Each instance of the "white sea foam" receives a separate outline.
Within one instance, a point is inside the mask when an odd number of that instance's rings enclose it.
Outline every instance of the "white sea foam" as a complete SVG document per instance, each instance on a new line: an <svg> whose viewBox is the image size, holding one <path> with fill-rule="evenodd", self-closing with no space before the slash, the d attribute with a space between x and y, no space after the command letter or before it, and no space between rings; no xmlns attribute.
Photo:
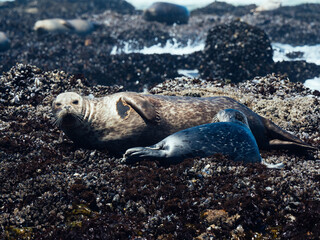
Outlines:
<svg viewBox="0 0 320 240"><path fill-rule="evenodd" d="M273 58L275 62L279 61L304 60L310 63L314 63L318 65L320 65L320 44L311 46L306 45L304 46L292 46L288 44L273 43L272 46L274 50L274 54ZM320 91L320 77L316 77L316 78L306 80L304 84L308 88ZM300 52L304 54L300 57L299 57L292 59L289 58L285 55L293 52Z"/></svg>
<svg viewBox="0 0 320 240"><path fill-rule="evenodd" d="M320 91L320 77L317 77L313 79L309 79L305 81L304 85L309 88L312 89Z"/></svg>
<svg viewBox="0 0 320 240"><path fill-rule="evenodd" d="M192 78L196 78L199 77L199 71L196 69L192 70L184 69L178 69L178 73L184 76Z"/></svg>
<svg viewBox="0 0 320 240"><path fill-rule="evenodd" d="M168 41L162 48L161 44L150 46L152 47L145 47L142 49L136 49L132 46L136 45L132 42L125 42L123 48L120 48L116 46L112 49L111 54L113 55L123 53L127 53L125 54L132 53L153 54L162 54L169 53L173 55L177 55L190 54L197 51L201 51L203 50L205 45L204 41L195 43L192 43L190 40L186 45L180 44L177 40L173 39L173 41Z"/></svg>
<svg viewBox="0 0 320 240"><path fill-rule="evenodd" d="M304 46L292 46L288 44L274 43L273 42L272 47L274 51L274 55L273 57L274 61L281 61L286 60L284 61L297 60L306 60L307 62L314 63L318 65L320 65L320 44L311 46L306 45ZM292 59L289 58L285 55L294 52L300 52L304 54L300 57Z"/></svg>

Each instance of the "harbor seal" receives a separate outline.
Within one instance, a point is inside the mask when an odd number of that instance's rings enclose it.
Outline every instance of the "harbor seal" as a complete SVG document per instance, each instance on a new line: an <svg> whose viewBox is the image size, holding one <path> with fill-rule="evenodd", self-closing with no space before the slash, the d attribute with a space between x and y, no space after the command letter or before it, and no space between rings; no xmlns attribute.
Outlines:
<svg viewBox="0 0 320 240"><path fill-rule="evenodd" d="M55 18L51 19L45 19L37 21L34 25L34 30L41 34L41 33L48 32L73 32L78 34L81 35L89 34L90 33L94 30L95 26L92 22L82 19L74 19L66 20L58 18Z"/></svg>
<svg viewBox="0 0 320 240"><path fill-rule="evenodd" d="M0 31L0 51L5 51L9 49L10 47L10 41L6 35L5 33Z"/></svg>
<svg viewBox="0 0 320 240"><path fill-rule="evenodd" d="M282 1L283 0L266 0L264 1L253 11L256 12L269 11L274 10L280 7L281 7Z"/></svg>
<svg viewBox="0 0 320 240"><path fill-rule="evenodd" d="M178 24L187 24L189 19L190 14L187 8L183 6L175 4L164 2L156 2L151 5L151 6L144 10L143 14L143 18L147 21L155 21L168 24L169 25L171 25L175 23Z"/></svg>
<svg viewBox="0 0 320 240"><path fill-rule="evenodd" d="M246 115L251 130L257 142L260 149L272 149L277 148L292 149L318 149L303 142L289 133L283 130L270 121L258 115L244 105L231 98L221 96L202 98L153 95L149 95L130 92L122 92L109 95L99 98L94 98L82 97L78 94L73 92L67 92L58 95L52 104L52 108L56 125L60 127L70 139L79 145L88 148L99 148L106 149L111 152L121 154L129 148L137 146L149 146L154 144L174 133L184 129L204 124L210 123L219 110L230 108L238 110L242 112Z"/></svg>
<svg viewBox="0 0 320 240"><path fill-rule="evenodd" d="M153 160L158 160L159 163L167 165L181 163L185 158L206 157L219 153L227 156L234 161L240 161L246 163L257 163L257 162L265 164L270 168L279 168L283 167L283 164L279 164L275 165L267 164L262 160L257 143L250 129L246 116L240 111L232 109L226 109L224 110L220 110L216 116L219 122L206 124L182 130L167 137L153 146L145 147L137 147L128 149L124 154L123 163L133 163L144 159Z"/></svg>

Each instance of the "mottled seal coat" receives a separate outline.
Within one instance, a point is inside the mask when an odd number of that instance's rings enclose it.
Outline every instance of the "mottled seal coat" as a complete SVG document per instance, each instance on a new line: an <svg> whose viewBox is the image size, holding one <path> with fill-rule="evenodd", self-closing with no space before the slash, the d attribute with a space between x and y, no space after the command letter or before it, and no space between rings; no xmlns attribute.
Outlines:
<svg viewBox="0 0 320 240"><path fill-rule="evenodd" d="M35 23L34 28L34 30L40 33L47 32L74 32L80 35L88 34L92 32L94 30L95 26L92 22L82 19L74 19L66 20L58 18L54 18L52 19L47 19L39 20Z"/></svg>
<svg viewBox="0 0 320 240"><path fill-rule="evenodd" d="M169 25L171 25L175 23L180 24L187 24L189 19L190 14L187 8L183 6L175 4L164 2L156 2L151 5L151 6L144 10L143 14L143 18L147 21L155 21L165 23Z"/></svg>
<svg viewBox="0 0 320 240"><path fill-rule="evenodd" d="M201 125L179 131L167 137L155 145L148 147L137 147L128 149L124 155L124 162L129 163L133 163L144 159L153 160L157 160L163 164L176 164L182 162L185 158L203 157L207 157L214 154L220 153L227 156L234 161L241 161L245 163L264 163L261 158L257 143L249 127L246 116L240 111L232 109L226 109L218 112L217 117L219 122ZM274 168L280 167L283 165L267 165L267 167Z"/></svg>
<svg viewBox="0 0 320 240"><path fill-rule="evenodd" d="M57 125L63 130L70 139L81 146L89 148L102 148L117 153L122 153L129 148L137 146L149 146L154 144L174 133L184 129L212 122L212 120L219 110L230 108L238 110L242 112L246 115L251 130L257 142L260 149L281 148L296 148L315 149L278 127L270 121L260 116L242 104L231 98L221 96L204 98L184 97L153 95L147 95L130 92L123 92L110 95L100 98L89 99L73 92L67 92L59 95L53 102L52 106Z"/></svg>

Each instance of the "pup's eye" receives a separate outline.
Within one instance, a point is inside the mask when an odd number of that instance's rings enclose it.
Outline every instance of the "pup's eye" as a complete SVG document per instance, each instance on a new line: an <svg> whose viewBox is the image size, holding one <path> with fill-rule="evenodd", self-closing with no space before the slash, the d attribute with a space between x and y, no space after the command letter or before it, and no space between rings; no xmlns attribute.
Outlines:
<svg viewBox="0 0 320 240"><path fill-rule="evenodd" d="M78 104L78 100L74 100L72 103L76 105Z"/></svg>
<svg viewBox="0 0 320 240"><path fill-rule="evenodd" d="M61 103L56 103L57 108L58 107L61 106Z"/></svg>

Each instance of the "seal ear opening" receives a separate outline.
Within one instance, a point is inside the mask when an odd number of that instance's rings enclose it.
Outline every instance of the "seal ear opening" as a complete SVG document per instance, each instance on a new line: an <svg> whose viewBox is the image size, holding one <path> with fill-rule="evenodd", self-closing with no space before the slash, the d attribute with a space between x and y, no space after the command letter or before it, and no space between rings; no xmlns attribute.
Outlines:
<svg viewBox="0 0 320 240"><path fill-rule="evenodd" d="M136 111L146 122L157 123L157 122L159 119L158 115L155 109L154 105L141 96L137 95L133 95L135 96L126 96L122 98L123 100L124 101Z"/></svg>

